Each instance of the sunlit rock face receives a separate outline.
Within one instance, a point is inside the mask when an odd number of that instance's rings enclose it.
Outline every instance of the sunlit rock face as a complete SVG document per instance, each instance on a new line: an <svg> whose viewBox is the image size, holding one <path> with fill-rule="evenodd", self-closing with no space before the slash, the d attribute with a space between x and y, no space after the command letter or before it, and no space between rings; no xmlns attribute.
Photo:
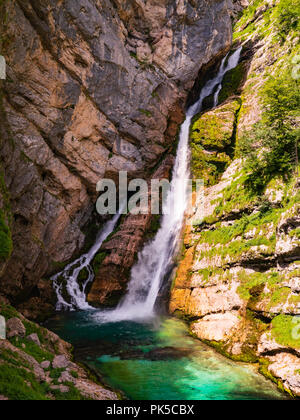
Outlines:
<svg viewBox="0 0 300 420"><path fill-rule="evenodd" d="M178 126L182 119L185 100L188 92L192 87L201 67L226 51L231 44L231 23L232 3L228 1L172 0L123 1L115 0L41 0L31 1L19 0L5 4L8 18L0 32L5 34L2 51L7 61L7 80L2 84L1 133L2 145L0 153L7 186L10 193L13 218L13 255L1 278L0 288L16 303L40 298L51 293L38 285L41 278L46 277L53 268L53 262L61 263L68 260L82 248L85 238L80 228L89 220L95 204L96 183L104 177L116 178L120 170L128 171L130 177L139 176L149 178L163 154L167 154L175 139Z"/></svg>
<svg viewBox="0 0 300 420"><path fill-rule="evenodd" d="M224 78L218 107L201 115L195 120L191 130L192 168L194 175L203 174L206 184L203 211L204 223L188 228L185 240L185 251L173 284L170 302L170 312L190 321L190 330L198 338L214 346L224 354L241 361L261 363L261 370L266 376L271 376L290 394L300 397L300 337L299 333L300 297L300 238L297 233L300 225L299 185L298 176L291 173L291 179L287 182L274 174L273 178L265 187L263 194L249 195L249 191L245 186L245 167L242 154L238 154L239 159L229 153L225 168L211 173L211 157L214 164L218 155L224 160L226 137L234 141L234 150L238 150L239 142L247 132L251 131L261 119L263 112L261 90L270 74L274 74L274 69L281 69L281 57L289 51L288 40L280 44L273 40L277 33L267 29L262 38L258 37L256 30L267 25L264 17L279 3L266 1L252 16L238 22L234 38L243 45L240 63L232 74ZM268 217L265 217L261 198L266 206ZM194 144L203 146L199 153ZM241 108L235 106L236 101Z"/></svg>

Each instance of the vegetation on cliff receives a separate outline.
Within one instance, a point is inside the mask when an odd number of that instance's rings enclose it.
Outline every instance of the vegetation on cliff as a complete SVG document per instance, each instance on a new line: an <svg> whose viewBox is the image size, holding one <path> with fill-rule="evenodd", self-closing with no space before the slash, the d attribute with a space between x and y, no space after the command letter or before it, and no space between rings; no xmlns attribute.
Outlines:
<svg viewBox="0 0 300 420"><path fill-rule="evenodd" d="M298 141L300 134L300 130L296 120L299 118L300 100L300 90L299 81L292 77L292 65L291 58L289 58L289 65L283 70L281 66L277 69L275 74L269 77L261 91L262 103L264 111L261 119L258 123L254 125L253 129L245 134L240 141L239 147L241 156L246 156L247 160L245 169L248 174L247 182L254 191L260 192L264 191L265 187L275 176L279 176L286 180L293 175L293 170L298 164L298 158L300 151L300 144Z"/></svg>
<svg viewBox="0 0 300 420"><path fill-rule="evenodd" d="M235 135L236 119L241 105L239 100L235 100L221 106L217 111L210 112L199 115L194 118L191 128L190 140L191 150L191 162L192 172L194 179L204 179L205 185L213 185L219 180L221 176L232 161L233 154L235 143Z"/></svg>
<svg viewBox="0 0 300 420"><path fill-rule="evenodd" d="M300 100L299 80L296 67L299 53L299 1L252 1L235 26L234 33L235 44L243 44L245 62L224 79L224 96L220 96L222 102L219 107L197 118L191 131L192 169L194 174L204 176L208 187L206 191L207 199L204 221L193 226L184 261L192 254L192 262L175 281L171 301L171 311L192 320L191 329L192 333L224 354L236 360L260 362L261 372L291 394L300 395L299 324L300 305L299 222L300 206L299 177L299 118ZM207 152L225 150L229 138L226 124L219 123L220 110L239 100L239 106L236 112L231 138L233 149L227 164L212 177L205 169L209 161L205 159ZM242 76L242 67L246 72Z"/></svg>

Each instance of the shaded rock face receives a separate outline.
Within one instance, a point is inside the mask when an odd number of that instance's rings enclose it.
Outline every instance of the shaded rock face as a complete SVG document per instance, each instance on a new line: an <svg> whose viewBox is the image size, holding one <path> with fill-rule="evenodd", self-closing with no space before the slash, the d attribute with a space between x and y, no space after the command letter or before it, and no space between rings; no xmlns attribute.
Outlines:
<svg viewBox="0 0 300 420"><path fill-rule="evenodd" d="M13 256L1 275L0 290L17 305L34 297L33 307L45 292L37 283L53 270L53 262L61 263L70 260L74 254L82 248L85 238L81 230L91 216L96 198L96 183L104 177L117 178L119 170L128 171L130 177L141 176L147 179L163 155L167 154L174 141L188 91L193 85L200 68L215 56L226 52L231 42L231 2L226 0L160 1L154 0L140 1L96 0L30 1L17 0L6 4L7 19L0 30L4 35L2 54L6 57L8 78L2 84L1 129L1 158L10 195L13 218Z"/></svg>

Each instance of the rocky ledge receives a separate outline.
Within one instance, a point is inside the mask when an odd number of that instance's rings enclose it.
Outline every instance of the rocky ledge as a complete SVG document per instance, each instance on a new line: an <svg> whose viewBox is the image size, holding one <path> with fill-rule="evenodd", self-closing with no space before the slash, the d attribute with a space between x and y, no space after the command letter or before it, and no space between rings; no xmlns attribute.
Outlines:
<svg viewBox="0 0 300 420"><path fill-rule="evenodd" d="M92 375L82 367L73 362L72 353L72 346L59 338L56 334L29 321L7 304L0 303L0 314L6 318L7 340L0 340L0 399L7 400L118 400L117 394L108 390L92 379Z"/></svg>

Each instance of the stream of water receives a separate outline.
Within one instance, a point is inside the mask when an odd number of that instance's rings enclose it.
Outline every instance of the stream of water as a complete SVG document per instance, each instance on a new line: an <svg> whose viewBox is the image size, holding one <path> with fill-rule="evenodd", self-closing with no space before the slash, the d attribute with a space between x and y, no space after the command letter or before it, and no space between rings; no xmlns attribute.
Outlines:
<svg viewBox="0 0 300 420"><path fill-rule="evenodd" d="M94 309L87 303L86 292L87 285L92 282L94 278L94 273L90 264L101 247L103 243L114 230L121 216L121 212L119 212L113 219L107 222L99 233L93 247L85 254L70 264L66 266L64 270L52 277L53 284L57 297L57 303L56 307L57 311L65 310L69 310L73 311L77 309L82 310L87 310ZM82 285L78 281L79 275L83 270L87 270L88 276ZM65 285L70 301L68 303L63 295L63 286Z"/></svg>
<svg viewBox="0 0 300 420"><path fill-rule="evenodd" d="M109 385L124 392L127 398L138 400L210 400L281 399L285 398L272 383L263 378L252 366L234 363L224 358L189 335L187 326L183 322L170 318L161 318L156 314L155 305L163 282L172 265L178 244L187 206L187 189L189 170L189 130L193 116L200 112L205 98L214 94L214 105L217 106L224 75L238 64L242 49L238 49L230 57L226 56L222 62L217 76L206 84L202 90L198 101L188 109L186 119L181 128L180 138L170 191L166 204L167 212L162 218L161 226L154 240L146 245L139 255L137 264L133 267L127 294L115 310L93 310L86 301L86 287L93 279L94 275L90 264L104 241L115 228L120 216L116 216L104 226L91 250L73 263L67 266L64 271L53 278L58 300L57 310L68 310L59 314L47 326L74 345L76 358L97 371ZM84 268L90 273L83 285L78 284L78 276ZM63 297L61 280L64 281L70 302ZM81 312L71 312L79 308Z"/></svg>

